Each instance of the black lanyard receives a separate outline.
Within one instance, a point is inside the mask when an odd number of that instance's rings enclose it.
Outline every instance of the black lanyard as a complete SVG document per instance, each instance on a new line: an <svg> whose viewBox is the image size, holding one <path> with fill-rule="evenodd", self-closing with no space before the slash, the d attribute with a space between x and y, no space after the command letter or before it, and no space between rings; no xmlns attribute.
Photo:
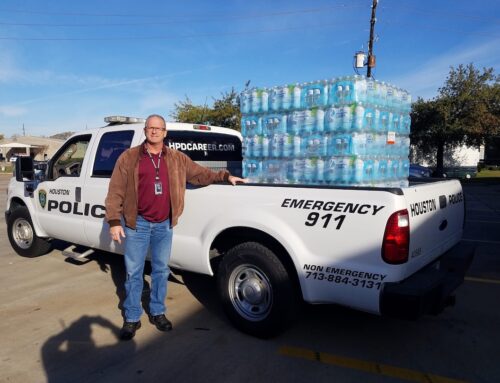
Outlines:
<svg viewBox="0 0 500 383"><path fill-rule="evenodd" d="M146 147L147 152L155 170L155 180L159 180L160 179L159 175L159 171L161 160L161 150L160 153L158 155L158 164L156 165L154 161L153 157L149 151L150 150Z"/></svg>

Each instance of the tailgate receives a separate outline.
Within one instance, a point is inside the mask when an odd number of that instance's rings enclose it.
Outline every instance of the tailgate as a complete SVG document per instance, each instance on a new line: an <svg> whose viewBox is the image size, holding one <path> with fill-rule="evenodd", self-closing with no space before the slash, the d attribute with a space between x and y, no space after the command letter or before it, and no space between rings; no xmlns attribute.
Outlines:
<svg viewBox="0 0 500 383"><path fill-rule="evenodd" d="M410 221L410 237L409 260L406 270L406 276L411 275L443 254L461 240L464 221L464 196L460 182L456 180L443 181L420 184L403 189Z"/></svg>

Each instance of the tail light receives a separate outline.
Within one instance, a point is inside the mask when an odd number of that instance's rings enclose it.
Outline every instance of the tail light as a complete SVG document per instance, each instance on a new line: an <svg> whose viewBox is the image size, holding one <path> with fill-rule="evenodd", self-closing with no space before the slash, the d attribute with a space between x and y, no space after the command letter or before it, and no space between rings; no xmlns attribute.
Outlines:
<svg viewBox="0 0 500 383"><path fill-rule="evenodd" d="M390 264L401 264L408 261L409 249L409 216L408 211L405 209L394 213L390 217L387 222L384 235L382 249L382 257L384 261Z"/></svg>

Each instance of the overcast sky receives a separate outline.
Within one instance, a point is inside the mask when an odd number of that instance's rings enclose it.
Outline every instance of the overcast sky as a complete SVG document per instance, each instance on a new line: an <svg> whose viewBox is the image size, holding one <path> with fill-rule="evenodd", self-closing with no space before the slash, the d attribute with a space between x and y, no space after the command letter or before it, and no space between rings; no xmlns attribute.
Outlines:
<svg viewBox="0 0 500 383"><path fill-rule="evenodd" d="M71 1L3 0L0 4L0 132L6 136L22 134L23 124L27 135L49 135L65 131L77 131L104 125L103 118L109 115L147 116L152 113L161 113L169 119L174 104L187 96L198 104L211 103L213 98L233 88L240 92L249 79L252 86L264 87L354 74L352 66L354 52L367 49L372 0L309 1L283 0L210 0L159 1L155 0L97 0ZM433 98L445 79L450 67L472 62L478 67L494 67L497 73L500 66L500 0L442 0L438 1L380 0L377 9L375 53L378 61L373 77L410 90L413 97Z"/></svg>

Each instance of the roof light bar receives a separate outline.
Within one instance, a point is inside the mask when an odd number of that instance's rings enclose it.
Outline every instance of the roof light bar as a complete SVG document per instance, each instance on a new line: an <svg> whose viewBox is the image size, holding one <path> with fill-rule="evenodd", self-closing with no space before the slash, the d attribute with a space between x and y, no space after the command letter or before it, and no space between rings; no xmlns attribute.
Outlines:
<svg viewBox="0 0 500 383"><path fill-rule="evenodd" d="M122 116L109 116L104 118L104 122L111 124L121 123L128 124L141 123L145 123L145 119L143 118L132 117Z"/></svg>
<svg viewBox="0 0 500 383"><path fill-rule="evenodd" d="M206 125L194 124L193 127L194 129L199 130L204 130L208 131L211 130L211 127Z"/></svg>

